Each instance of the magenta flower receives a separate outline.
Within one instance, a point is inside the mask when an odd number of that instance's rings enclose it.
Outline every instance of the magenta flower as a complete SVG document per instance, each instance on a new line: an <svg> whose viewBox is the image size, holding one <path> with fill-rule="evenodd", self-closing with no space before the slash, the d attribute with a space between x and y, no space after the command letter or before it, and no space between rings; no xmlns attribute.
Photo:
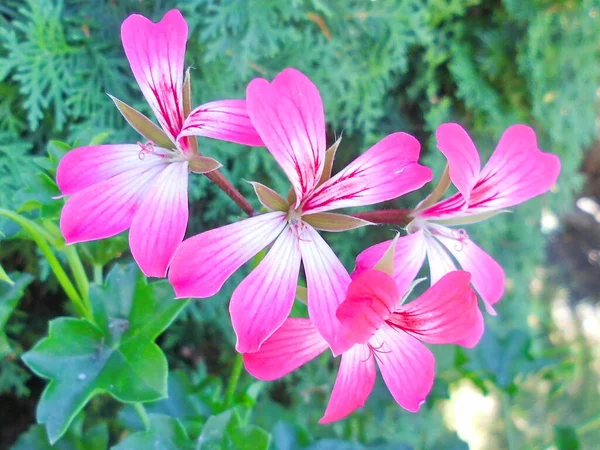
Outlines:
<svg viewBox="0 0 600 450"><path fill-rule="evenodd" d="M465 130L458 124L448 123L440 126L436 133L438 147L448 160L449 177L459 192L443 201L438 201L446 189L436 190L411 213L413 219L407 228L409 234L398 241L396 258L407 262L408 277L415 277L427 256L430 269L430 279L433 284L447 273L456 270L455 261L472 276L472 283L490 313L495 314L492 306L500 300L504 293L505 275L503 269L494 259L471 240L464 229L450 229L449 225L469 224L485 219L545 192L556 182L560 171L560 161L557 156L539 151L535 133L532 128L522 125L513 125L506 130L485 167L480 170L480 160L476 147ZM381 243L362 252L357 259L356 274L373 266L389 245L389 241Z"/></svg>
<svg viewBox="0 0 600 450"><path fill-rule="evenodd" d="M470 286L470 276L467 272L455 271L446 275L414 301L402 305L402 299L407 290L399 285L384 271L370 269L360 273L349 284L346 277L341 277L339 283L345 298L337 310L337 317L342 325L342 331L351 345L342 355L338 373L328 406L319 423L329 423L343 418L364 404L374 386L376 374L376 361L384 381L396 402L408 411L417 412L433 386L435 366L434 356L422 342L430 344L444 344L451 343L472 347L478 342L483 332L483 319L477 305L477 298ZM253 375L262 380L272 380L284 376L322 353L328 345L308 318L289 318L262 346L258 352L244 354L245 368ZM404 267L399 265L397 273L403 273Z"/></svg>
<svg viewBox="0 0 600 450"><path fill-rule="evenodd" d="M248 113L254 126L268 149L287 175L294 191L288 202L264 185L253 183L261 201L271 212L200 234L183 242L175 256L168 276L179 297L209 297L217 293L228 278L241 266L269 244L274 244L264 259L234 291L229 305L239 353L255 351L285 321L293 305L301 261L306 275L309 313L316 327L337 355L349 344L340 334L335 312L345 292L339 284L350 279L336 256L316 230L340 231L370 224L352 217L324 212L345 207L368 205L392 199L419 188L431 179L431 170L417 163L420 147L416 139L406 133L395 133L386 137L330 179L332 157L337 143L326 153L326 133L323 106L318 89L306 76L294 69L285 69L270 83L263 79L254 79L247 88Z"/></svg>
<svg viewBox="0 0 600 450"><path fill-rule="evenodd" d="M137 82L160 124L160 128L134 109L115 99L117 105L126 118L138 131L152 140L144 144L104 145L82 147L72 150L60 162L57 172L57 183L63 195L70 195L62 212L60 225L67 244L106 238L131 228L129 237L132 254L146 276L165 276L170 260L184 237L188 216L188 174L190 170L202 173L219 168L217 161L199 156L187 136L194 134L249 145L263 145L247 117L244 100L226 100L209 103L193 110L184 123L184 58L188 29L186 22L178 11L172 9L156 25L141 15L132 15L123 22L121 31L124 49Z"/></svg>

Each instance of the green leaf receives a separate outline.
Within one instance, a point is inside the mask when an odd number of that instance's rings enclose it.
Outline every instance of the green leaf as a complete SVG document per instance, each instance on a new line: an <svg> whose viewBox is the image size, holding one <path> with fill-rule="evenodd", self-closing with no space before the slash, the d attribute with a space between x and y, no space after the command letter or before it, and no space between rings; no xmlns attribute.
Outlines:
<svg viewBox="0 0 600 450"><path fill-rule="evenodd" d="M94 307L95 324L84 319L60 318L50 322L49 335L22 357L25 362L37 375L50 380L38 405L37 421L45 424L51 443L62 436L75 416L94 395L105 391L121 402L148 402L167 397L167 361L161 350L154 342L155 338L168 327L187 303L183 301L174 301L171 287L164 281L147 284L135 265L126 266L118 265L111 270L104 286L93 285L90 290L90 298Z"/></svg>
<svg viewBox="0 0 600 450"><path fill-rule="evenodd" d="M112 449L115 450L145 450L149 449L172 450L193 450L193 443L189 438L184 427L179 420L168 416L156 414L150 414L149 419L150 425L148 430L134 433L129 436L123 441Z"/></svg>
<svg viewBox="0 0 600 450"><path fill-rule="evenodd" d="M297 425L296 425L282 421L278 421L273 428L271 432L272 438L271 450L299 450L305 448L310 443L312 439L309 433L304 429Z"/></svg>
<svg viewBox="0 0 600 450"><path fill-rule="evenodd" d="M0 281L5 282L11 284L13 284L13 282L9 277L1 265L0 266Z"/></svg>
<svg viewBox="0 0 600 450"><path fill-rule="evenodd" d="M212 416L208 419L196 444L196 450L266 450L269 448L270 436L265 430L253 425L243 425L238 412L234 409L230 409L216 416Z"/></svg>
<svg viewBox="0 0 600 450"><path fill-rule="evenodd" d="M13 280L11 284L0 281L0 359L12 352L8 339L4 331L4 328L10 316L16 307L23 295L26 288L34 278L30 274L14 272L11 276Z"/></svg>
<svg viewBox="0 0 600 450"><path fill-rule="evenodd" d="M579 439L574 428L569 426L557 425L554 428L554 443L558 450L576 450L581 449Z"/></svg>
<svg viewBox="0 0 600 450"><path fill-rule="evenodd" d="M108 448L108 444L109 436L106 424L101 424L91 428L84 432L82 430L82 419L74 424L65 435L65 436L53 445L49 443L43 425L34 425L21 435L11 450L104 450Z"/></svg>

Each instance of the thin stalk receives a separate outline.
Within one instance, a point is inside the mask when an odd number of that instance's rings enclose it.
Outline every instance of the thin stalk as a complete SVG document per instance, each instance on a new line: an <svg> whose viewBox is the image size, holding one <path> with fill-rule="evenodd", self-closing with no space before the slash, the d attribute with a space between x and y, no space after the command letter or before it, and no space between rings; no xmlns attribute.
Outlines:
<svg viewBox="0 0 600 450"><path fill-rule="evenodd" d="M220 171L215 170L211 172L204 174L207 178L213 182L235 202L243 212L252 217L255 213L255 210L251 204L247 200Z"/></svg>
<svg viewBox="0 0 600 450"><path fill-rule="evenodd" d="M516 435L512 420L510 416L510 399L507 393L501 391L500 398L501 406L505 428L506 439L507 443L507 450L515 450L519 448L518 443L518 438Z"/></svg>
<svg viewBox="0 0 600 450"><path fill-rule="evenodd" d="M12 220L18 224L29 234L40 250L48 262L50 267L67 296L71 301L77 312L82 316L91 321L93 320L91 309L87 309L80 295L60 263L54 254L43 233L40 232L40 227L35 223L16 213L0 208L0 214Z"/></svg>
<svg viewBox="0 0 600 450"><path fill-rule="evenodd" d="M142 403L138 402L132 404L141 421L145 430L149 430L150 425L149 420L149 418L146 410Z"/></svg>
<svg viewBox="0 0 600 450"><path fill-rule="evenodd" d="M575 430L578 434L584 434L595 429L600 428L600 415L597 416L589 420L583 424L577 427Z"/></svg>
<svg viewBox="0 0 600 450"><path fill-rule="evenodd" d="M235 393L243 367L243 358L241 353L238 353L234 362L233 368L229 379L226 391L224 403L224 409L228 409L233 403Z"/></svg>
<svg viewBox="0 0 600 450"><path fill-rule="evenodd" d="M101 285L103 282L103 269L102 265L95 263L93 265L93 275L94 283Z"/></svg>
<svg viewBox="0 0 600 450"><path fill-rule="evenodd" d="M405 209L390 209L386 210L377 210L361 212L350 214L351 216L371 222L379 224L393 224L401 226L406 226L413 219L408 216L411 210Z"/></svg>
<svg viewBox="0 0 600 450"><path fill-rule="evenodd" d="M76 248L73 246L65 246L64 251L70 266L78 289L84 302L88 303L87 307L91 310L91 306L89 303L89 280Z"/></svg>

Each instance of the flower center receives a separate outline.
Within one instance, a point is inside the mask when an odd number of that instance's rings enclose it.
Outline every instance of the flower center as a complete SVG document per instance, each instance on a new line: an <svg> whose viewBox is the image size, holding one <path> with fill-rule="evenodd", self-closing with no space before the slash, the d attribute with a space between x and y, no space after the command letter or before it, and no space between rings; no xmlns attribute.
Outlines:
<svg viewBox="0 0 600 450"><path fill-rule="evenodd" d="M291 229L294 234L299 240L303 240L302 237L306 228L306 224L302 220L302 213L301 208L295 209L290 208L287 215L287 221Z"/></svg>
<svg viewBox="0 0 600 450"><path fill-rule="evenodd" d="M173 150L165 149L161 147L156 147L152 141L148 141L145 143L137 142L137 144L140 148L138 155L138 159L143 160L148 155L152 155L157 157L163 159L167 160L171 162L181 161L185 159L185 158L182 152L178 150Z"/></svg>

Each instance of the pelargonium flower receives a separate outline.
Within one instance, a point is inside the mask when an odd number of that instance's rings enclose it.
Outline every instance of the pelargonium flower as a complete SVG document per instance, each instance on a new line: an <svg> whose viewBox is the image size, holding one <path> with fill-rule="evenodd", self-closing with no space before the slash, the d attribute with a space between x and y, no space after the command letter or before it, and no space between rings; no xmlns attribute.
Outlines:
<svg viewBox="0 0 600 450"><path fill-rule="evenodd" d="M338 373L326 411L319 423L329 423L343 418L364 404L374 386L376 375L376 361L384 381L396 402L408 411L417 412L433 386L435 367L434 356L424 344L457 344L468 347L475 347L483 332L483 320L477 304L477 298L470 286L470 274L463 271L455 271L445 275L422 295L409 303L401 304L409 283L398 284L391 276L392 271L384 268L380 263L375 267L361 272L349 284L346 277L340 277L339 284L344 293L344 300L337 309L336 315L342 325L342 332L352 344L342 355ZM328 348L327 343L309 319L289 318L262 346L258 352L244 354L245 368L253 375L262 380L272 380L282 377L314 358ZM404 273L404 266L396 266L396 274Z"/></svg>
<svg viewBox="0 0 600 450"><path fill-rule="evenodd" d="M189 78L184 82L184 59L188 27L179 11L173 10L168 12L160 22L155 24L141 15L131 15L123 22L121 31L123 46L134 76L161 126L156 126L142 114L119 100L112 99L131 125L149 140L145 143L87 146L71 150L61 161L57 170L57 183L63 195L70 195L61 214L60 227L68 244L106 238L130 228L129 240L132 253L143 272L148 276L164 276L168 265L186 230L188 215L188 171L204 173L217 169L220 165L216 160L198 155L196 141L183 136L195 134L248 145L263 145L245 112L245 100L226 100L209 103L198 108L190 113L190 97Z"/></svg>
<svg viewBox="0 0 600 450"><path fill-rule="evenodd" d="M490 217L510 207L524 202L547 191L556 183L560 170L560 161L557 156L539 151L534 130L526 125L513 125L506 130L485 167L480 170L480 159L476 147L465 130L459 124L447 123L440 126L436 132L438 147L448 160L449 180L447 171L437 188L411 214L412 220L407 227L409 235L399 239L396 258L411 261L407 266L408 276L415 277L427 256L430 269L430 279L433 284L447 273L456 269L455 262L472 275L472 283L490 313L494 314L493 305L499 301L504 293L505 275L503 269L494 259L471 240L464 229L452 229L447 226L473 223ZM381 243L366 250L357 257L356 274L372 266L381 256L389 245L389 241ZM447 188L451 180L459 192L442 201L438 201Z"/></svg>
<svg viewBox="0 0 600 450"><path fill-rule="evenodd" d="M306 275L309 313L316 327L336 353L342 352L347 344L337 330L339 323L335 317L335 310L342 300L345 291L339 287L341 280L348 276L337 257L316 230L338 231L363 226L370 223L348 216L326 212L345 207L368 205L392 199L419 188L431 179L431 170L417 163L420 147L416 139L406 133L394 133L383 139L334 176L329 179L334 152L339 141L326 153L326 133L323 105L317 88L306 76L294 69L285 69L271 83L263 79L254 79L247 88L247 109L252 122L266 146L287 175L293 188L293 194L286 200L265 186L254 182L255 190L261 201L271 212L199 234L183 242L172 262L169 279L179 297L205 298L216 294L235 271L266 246L274 243L267 255L234 291L230 304L230 311L237 338L237 350L241 352L255 351L287 318L293 304L301 261Z"/></svg>

